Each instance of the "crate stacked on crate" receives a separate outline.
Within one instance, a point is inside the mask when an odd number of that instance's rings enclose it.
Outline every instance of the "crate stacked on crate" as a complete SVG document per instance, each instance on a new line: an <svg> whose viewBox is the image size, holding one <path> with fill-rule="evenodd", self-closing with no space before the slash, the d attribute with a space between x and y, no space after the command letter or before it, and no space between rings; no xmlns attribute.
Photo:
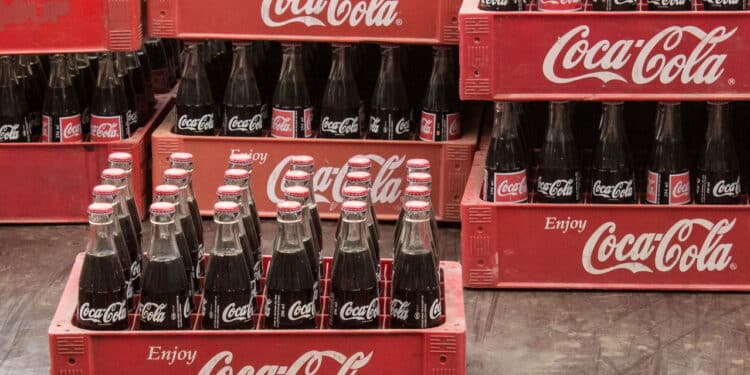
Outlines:
<svg viewBox="0 0 750 375"><path fill-rule="evenodd" d="M417 1L399 1L295 2L289 3L268 0L258 4L222 0L208 9L199 1L162 1L149 3L149 33L154 36L198 40L219 38L236 41L260 41L252 52L257 55L279 56L277 42L302 42L303 56L317 56L318 60L305 68L314 108L312 116L313 128L320 128L320 101L326 84L331 53L325 43L357 43L359 56L354 65L361 101L359 121L363 134L369 129L367 110L378 73L377 65L380 57L376 43L408 44L409 63L402 64L414 123L413 131L418 132L423 91L430 74L431 55L429 44L456 44L459 1L443 0L428 7ZM263 137L203 135L199 136L179 135L173 130L178 123L176 116L170 116L153 135L153 179L158 179L167 167L169 154L178 151L191 152L195 157L196 170L194 185L204 216L211 213L212 188L219 179L229 156L234 153L251 153L255 161L253 179L259 210L266 218L274 215L274 206L281 198L281 178L292 154L309 154L316 160L315 189L323 218L336 218L342 199L340 194L346 172L346 160L354 156L365 156L373 159L373 192L378 216L382 219L395 219L400 205L399 199L406 184L403 165L409 158L426 158L432 163L435 210L439 220L458 222L461 196L473 155L477 148L481 107L465 103L462 121L463 133L459 139L439 142L401 141L378 140L363 136L353 139L322 138L314 130L312 139L267 137L271 116L265 115ZM270 108L282 59L266 60L255 71L264 107ZM216 72L216 64L210 61L206 68L216 106L221 106L224 88L216 86L216 77L229 72ZM226 52L226 46L209 41L207 49ZM223 120L219 110L213 121L217 134ZM243 11L257 22L234 16L238 11ZM219 65L228 66L226 60Z"/></svg>
<svg viewBox="0 0 750 375"><path fill-rule="evenodd" d="M683 103L683 126L688 142L688 153L693 163L703 144L706 119L701 116L705 104L696 101L733 101L738 139L746 139L746 106L739 101L750 99L750 78L742 67L748 47L742 42L750 17L743 11L706 12L698 2L691 11L667 12L649 10L644 2L633 12L594 12L587 3L582 12L538 12L534 3L523 12L490 12L478 10L479 0L466 0L459 14L460 38L461 99L522 102L535 101L626 101L626 109L644 101L695 101ZM743 234L750 224L745 196L738 205L648 205L645 184L641 181L636 204L593 204L588 197L576 204L537 203L531 183L529 204L488 203L482 199L487 139L476 156L462 202L462 262L465 286L480 288L560 288L607 289L704 290L746 291L750 286L750 278L743 271L750 267L750 258L741 250L749 244ZM652 140L655 122L654 113L634 121L642 112L626 110L626 121L639 131L629 133L632 143ZM644 167L649 151L632 151L637 162L636 181L646 178ZM739 149L740 158L747 168L747 153ZM592 140L598 122L588 124ZM592 160L590 150L582 152L584 162ZM599 104L577 104L581 109ZM573 129L584 124L573 122ZM531 124L544 128L547 124Z"/></svg>

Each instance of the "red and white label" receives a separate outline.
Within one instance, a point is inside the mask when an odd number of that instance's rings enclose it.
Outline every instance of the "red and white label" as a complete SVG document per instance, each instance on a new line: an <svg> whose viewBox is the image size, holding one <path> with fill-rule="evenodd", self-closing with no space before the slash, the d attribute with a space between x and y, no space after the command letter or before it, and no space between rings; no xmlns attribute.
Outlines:
<svg viewBox="0 0 750 375"><path fill-rule="evenodd" d="M123 139L122 131L122 118L119 116L99 116L91 114L91 124L90 133L91 141L114 141Z"/></svg>
<svg viewBox="0 0 750 375"><path fill-rule="evenodd" d="M448 140L456 140L461 138L462 131L461 130L461 118L460 113L448 113L446 117L448 136Z"/></svg>
<svg viewBox="0 0 750 375"><path fill-rule="evenodd" d="M272 137L283 138L291 138L295 137L296 121L296 110L286 110L273 108L272 113L272 126L271 133Z"/></svg>
<svg viewBox="0 0 750 375"><path fill-rule="evenodd" d="M691 199L690 179L689 172L671 175L669 175L669 190L670 193L669 198L669 205L681 205L690 203Z"/></svg>
<svg viewBox="0 0 750 375"><path fill-rule="evenodd" d="M565 12L578 11L582 10L583 6L581 0L539 0L538 7L539 11L550 11Z"/></svg>
<svg viewBox="0 0 750 375"><path fill-rule="evenodd" d="M660 175L657 173L648 170L647 178L646 199L648 203L654 204L658 204L659 202Z"/></svg>
<svg viewBox="0 0 750 375"><path fill-rule="evenodd" d="M526 202L528 198L526 170L522 170L517 172L505 173L494 173L494 201L500 203L517 203Z"/></svg>
<svg viewBox="0 0 750 375"><path fill-rule="evenodd" d="M419 136L421 141L435 141L435 130L437 117L436 114L423 111L422 114L421 119Z"/></svg>
<svg viewBox="0 0 750 375"><path fill-rule="evenodd" d="M60 117L59 122L60 120L61 137L60 142L65 143L74 142L78 142L82 141L81 117L80 114L77 114L72 116Z"/></svg>
<svg viewBox="0 0 750 375"><path fill-rule="evenodd" d="M51 119L50 117L46 115L42 115L42 125L41 142L49 142L51 138L49 133L50 129Z"/></svg>
<svg viewBox="0 0 750 375"><path fill-rule="evenodd" d="M313 109L311 106L310 108L306 108L304 111L303 119L304 123L305 138L311 138L312 136L312 125L313 113Z"/></svg>

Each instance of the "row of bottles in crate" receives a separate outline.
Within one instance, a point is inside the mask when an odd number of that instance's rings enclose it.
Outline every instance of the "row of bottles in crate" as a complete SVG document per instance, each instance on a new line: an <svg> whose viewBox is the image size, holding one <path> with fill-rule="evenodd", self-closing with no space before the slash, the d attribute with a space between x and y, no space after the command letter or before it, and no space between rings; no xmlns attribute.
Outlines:
<svg viewBox="0 0 750 375"><path fill-rule="evenodd" d="M79 284L79 297L75 323L81 328L97 330L120 330L129 328L128 312L137 312L137 330L191 329L190 314L199 313L203 329L250 329L256 326L252 316L258 313L265 323L262 328L316 328L316 316L327 310L329 328L377 328L381 326L381 315L389 316L390 326L404 328L430 328L443 322L436 220L431 210L429 162L423 159L411 159L407 165L410 182L396 232L393 270L388 272L380 268L380 232L371 199L371 159L358 157L349 160L341 217L332 243L325 242L314 197L310 190L314 161L311 156L296 156L284 178L285 201L278 204L278 231L269 268L264 270L261 252L261 230L250 182L252 159L248 154L233 154L224 175L224 185L218 188L214 219L217 232L208 258L204 257L204 230L191 184L193 170L192 154L175 152L170 158L170 168L164 172L164 184L154 188L156 202L150 206L151 238L142 244L142 230L132 198L131 183L132 157L126 153L114 153L109 156L110 167L102 172L102 184L93 188L94 203L89 206L89 239ZM331 272L326 272L321 255L323 246L335 246ZM390 309L380 305L388 299ZM327 298L320 298L324 290L328 292Z"/></svg>
<svg viewBox="0 0 750 375"><path fill-rule="evenodd" d="M0 143L41 141L46 142L115 141L127 138L149 119L151 107L155 102L154 93L167 93L178 78L178 44L176 40L147 39L142 50L127 53L31 55L7 56L0 57Z"/></svg>
<svg viewBox="0 0 750 375"><path fill-rule="evenodd" d="M524 121L528 116L521 103L496 103L492 136L485 162L484 200L505 203L578 203L582 202L631 204L638 203L670 205L695 204L739 204L744 202L743 173L740 161L741 151L735 146L735 138L744 136L746 123L739 114L737 128L730 126L730 102L687 103L659 102L654 122L650 103L633 103L631 116L626 116L626 104L622 102L606 102L601 105L601 116L597 127L591 127L592 103L577 107L576 123L571 127L571 102L551 102L549 106L549 123L538 155L533 152L530 142L539 120ZM740 103L736 103L737 112L746 112ZM579 149L577 143L594 143Z"/></svg>

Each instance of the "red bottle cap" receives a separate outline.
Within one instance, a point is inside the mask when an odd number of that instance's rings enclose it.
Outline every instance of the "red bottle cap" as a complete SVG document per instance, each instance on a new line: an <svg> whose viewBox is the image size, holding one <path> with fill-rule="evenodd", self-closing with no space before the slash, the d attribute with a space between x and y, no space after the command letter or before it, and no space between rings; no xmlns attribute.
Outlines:
<svg viewBox="0 0 750 375"><path fill-rule="evenodd" d="M214 210L215 212L224 213L235 213L239 212L239 206L237 203L224 201L222 202L217 202L214 206Z"/></svg>
<svg viewBox="0 0 750 375"><path fill-rule="evenodd" d="M424 196L430 195L430 189L426 186L408 186L405 190L405 195L407 196L411 196L415 197Z"/></svg>
<svg viewBox="0 0 750 375"><path fill-rule="evenodd" d="M224 186L219 186L217 190L217 195L222 195L233 196L240 195L241 193L241 189L239 186L231 185L222 185Z"/></svg>
<svg viewBox="0 0 750 375"><path fill-rule="evenodd" d="M372 162L371 159L364 157L353 157L348 160L348 164L350 167L361 168L368 168L372 166Z"/></svg>
<svg viewBox="0 0 750 375"><path fill-rule="evenodd" d="M192 162L193 160L193 156L191 153L183 152L175 152L170 155L169 159L170 161L185 162Z"/></svg>
<svg viewBox="0 0 750 375"><path fill-rule="evenodd" d="M176 209L174 204L166 202L155 202L157 203L152 203L149 210L151 214L171 214L175 213Z"/></svg>
<svg viewBox="0 0 750 375"><path fill-rule="evenodd" d="M305 166L314 165L314 159L312 156L306 155L297 155L292 157L291 163L292 165Z"/></svg>
<svg viewBox="0 0 750 375"><path fill-rule="evenodd" d="M421 172L416 172L414 173L410 173L407 177L407 182L430 183L432 182L432 178L430 174Z"/></svg>
<svg viewBox="0 0 750 375"><path fill-rule="evenodd" d="M252 165L252 155L248 153L236 153L230 155L229 161L234 164L245 165Z"/></svg>
<svg viewBox="0 0 750 375"><path fill-rule="evenodd" d="M187 170L179 168L171 168L164 171L164 177L167 178L174 179L178 179L187 178L189 174Z"/></svg>
<svg viewBox="0 0 750 375"><path fill-rule="evenodd" d="M412 169L423 169L430 168L430 161L426 159L409 159L406 164L407 168Z"/></svg>
<svg viewBox="0 0 750 375"><path fill-rule="evenodd" d="M125 178L126 176L126 171L122 169L118 168L107 168L102 171L102 175L101 176L102 178L113 179L118 179Z"/></svg>
<svg viewBox="0 0 750 375"><path fill-rule="evenodd" d="M224 174L224 178L227 179L235 179L240 180L247 179L249 176L249 172L243 169L240 169L235 168L231 169L227 169Z"/></svg>
<svg viewBox="0 0 750 375"><path fill-rule="evenodd" d="M287 187L284 191L285 195L290 196L288 197L302 198L306 198L310 196L310 192L308 188L303 186L290 186L292 187Z"/></svg>
<svg viewBox="0 0 750 375"><path fill-rule="evenodd" d="M286 172L284 176L284 180L295 181L304 181L309 179L310 178L309 173L299 170L291 170Z"/></svg>
<svg viewBox="0 0 750 375"><path fill-rule="evenodd" d="M358 197L362 197L367 195L368 193L368 189L364 187L360 186L348 186L344 188L342 193L344 197L352 197L350 198Z"/></svg>
<svg viewBox="0 0 750 375"><path fill-rule="evenodd" d="M407 201L404 206L407 211L418 212L426 211L430 208L428 207L430 206L428 202L420 201Z"/></svg>
<svg viewBox="0 0 750 375"><path fill-rule="evenodd" d="M111 214L114 212L112 204L102 203L93 203L88 206L88 208L87 212L90 214Z"/></svg>
<svg viewBox="0 0 750 375"><path fill-rule="evenodd" d="M110 184L103 184L99 185L96 185L93 189L93 195L96 196L109 196L116 195L118 190L119 189L115 186Z"/></svg>
<svg viewBox="0 0 750 375"><path fill-rule="evenodd" d="M161 184L163 185L159 185L154 189L155 195L160 196L166 196L177 195L179 192L179 187L174 185L168 184Z"/></svg>
<svg viewBox="0 0 750 375"><path fill-rule="evenodd" d="M363 212L367 210L367 205L365 202L359 201L345 201L342 206L342 210L346 212Z"/></svg>
<svg viewBox="0 0 750 375"><path fill-rule="evenodd" d="M369 182L371 179L370 173L362 171L358 171L354 172L351 172L347 173L346 178L347 181L352 182Z"/></svg>
<svg viewBox="0 0 750 375"><path fill-rule="evenodd" d="M108 159L109 162L115 162L119 163L132 162L133 158L131 154L126 152L116 152L109 154Z"/></svg>
<svg viewBox="0 0 750 375"><path fill-rule="evenodd" d="M285 213L291 213L298 212L302 210L302 206L299 202L291 201L283 201L279 203L278 202L277 208L278 212Z"/></svg>

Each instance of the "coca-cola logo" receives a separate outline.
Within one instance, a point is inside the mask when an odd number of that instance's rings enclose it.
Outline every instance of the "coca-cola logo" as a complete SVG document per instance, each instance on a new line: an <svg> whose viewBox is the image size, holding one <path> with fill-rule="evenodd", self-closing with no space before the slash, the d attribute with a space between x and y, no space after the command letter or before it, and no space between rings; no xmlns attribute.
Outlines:
<svg viewBox="0 0 750 375"><path fill-rule="evenodd" d="M233 116L228 120L227 127L228 131L239 131L251 133L261 131L263 126L262 119L262 115L259 113L250 118L241 120L238 116Z"/></svg>
<svg viewBox="0 0 750 375"><path fill-rule="evenodd" d="M346 321L372 321L377 319L379 311L379 301L377 297L372 299L368 305L355 306L354 302L350 301L343 304L339 312L340 319Z"/></svg>
<svg viewBox="0 0 750 375"><path fill-rule="evenodd" d="M292 321L304 319L314 319L315 309L314 302L303 303L302 301L298 300L293 303L289 309L287 316L288 320Z"/></svg>
<svg viewBox="0 0 750 375"><path fill-rule="evenodd" d="M366 355L362 352L357 352L349 356L336 351L317 351L313 350L303 354L289 365L262 365L256 369L250 365L239 366L236 372L232 367L233 353L229 351L222 351L208 360L198 373L200 375L266 374L271 375L322 375L321 368L328 368L326 374L353 375L359 373L370 361L374 355L372 351ZM330 370L330 366L324 366L325 359L330 359L341 366L337 371Z"/></svg>
<svg viewBox="0 0 750 375"><path fill-rule="evenodd" d="M658 7L681 7L685 5L687 0L648 0L648 3L654 5Z"/></svg>
<svg viewBox="0 0 750 375"><path fill-rule="evenodd" d="M222 313L222 317L221 318L224 323L241 322L246 322L252 319L253 310L251 302L245 305L236 306L234 302L225 307Z"/></svg>
<svg viewBox="0 0 750 375"><path fill-rule="evenodd" d="M634 194L633 185L633 180L629 180L619 181L611 185L607 185L600 180L596 180L593 185L592 194L595 196L614 200L631 198Z"/></svg>
<svg viewBox="0 0 750 375"><path fill-rule="evenodd" d="M422 111L420 127L420 139L426 141L434 141L435 139L436 114Z"/></svg>
<svg viewBox="0 0 750 375"><path fill-rule="evenodd" d="M42 115L42 133L41 137L42 142L49 142L50 140L50 135L51 121L51 117L46 115Z"/></svg>
<svg viewBox="0 0 750 375"><path fill-rule="evenodd" d="M136 111L134 110L128 110L126 113L126 120L129 125L137 125L138 123L138 116ZM213 122L210 127L213 128Z"/></svg>
<svg viewBox="0 0 750 375"><path fill-rule="evenodd" d="M429 313L429 317L431 320L435 320L441 317L442 313L441 303L439 298L438 298L433 301L433 302L430 308Z"/></svg>
<svg viewBox="0 0 750 375"><path fill-rule="evenodd" d="M21 137L20 132L21 128L21 124L7 124L3 125L0 125L0 141L8 142L9 141L19 141Z"/></svg>
<svg viewBox="0 0 750 375"><path fill-rule="evenodd" d="M133 280L140 278L141 272L141 262L135 261L131 263L130 273Z"/></svg>
<svg viewBox="0 0 750 375"><path fill-rule="evenodd" d="M284 110L273 108L272 113L272 124L271 135L275 137L285 137L290 138L295 136L296 118L296 111L292 110Z"/></svg>
<svg viewBox="0 0 750 375"><path fill-rule="evenodd" d="M342 134L340 135L359 134L359 121L358 117L351 117L345 118L340 121L333 121L327 116L321 120L321 131L329 133Z"/></svg>
<svg viewBox="0 0 750 375"><path fill-rule="evenodd" d="M72 115L74 116L62 117L60 118L61 136L61 142L77 142L82 140L81 125L81 115Z"/></svg>
<svg viewBox="0 0 750 375"><path fill-rule="evenodd" d="M509 4L509 0L482 0L482 4L486 5L487 6L506 6Z"/></svg>
<svg viewBox="0 0 750 375"><path fill-rule="evenodd" d="M374 165L380 166L373 178L371 192L373 203L391 204L396 202L400 196L403 179L395 176L395 172L402 166L406 159L406 155L393 155L387 158L369 153L368 155L353 155L370 158ZM312 189L315 194L315 200L319 203L330 203L333 209L333 202L342 203L344 199L342 194L347 170L345 158L341 167L327 166L320 166L312 177ZM283 196L277 195L277 189L280 191L283 173L287 171L293 156L287 156L279 162L269 175L266 192L270 200L275 204L283 201Z"/></svg>
<svg viewBox="0 0 750 375"><path fill-rule="evenodd" d="M508 203L524 202L528 200L528 188L527 184L526 169L515 172L501 173L494 173L495 202Z"/></svg>
<svg viewBox="0 0 750 375"><path fill-rule="evenodd" d="M90 322L103 325L116 323L127 319L126 301L121 301L119 302L115 302L104 308L91 308L88 302L84 303L79 307L78 320Z"/></svg>
<svg viewBox="0 0 750 375"><path fill-rule="evenodd" d="M691 190L689 172L684 173L669 175L670 190L669 204L686 204L690 202L691 199L690 188Z"/></svg>
<svg viewBox="0 0 750 375"><path fill-rule="evenodd" d="M707 32L696 26L672 26L664 28L649 39L625 39L613 41L603 39L595 42L589 41L590 27L585 24L574 28L557 39L546 55L543 64L543 74L550 81L561 85L587 79L598 79L604 83L612 81L642 85L656 81L662 84L677 82L684 84L714 84L724 73L723 66L728 54L715 52L718 45L732 37L738 28L729 29L724 26L718 26ZM695 41L692 51L685 53L677 53L687 49L686 44ZM629 74L624 71L630 66ZM583 69L585 73L575 74Z"/></svg>
<svg viewBox="0 0 750 375"><path fill-rule="evenodd" d="M159 304L151 302L148 302L141 305L141 310L140 314L143 321L157 323L163 323L166 319L166 314L167 304L163 303Z"/></svg>
<svg viewBox="0 0 750 375"><path fill-rule="evenodd" d="M546 8L552 5L556 5L558 6L563 5L567 6L574 5L581 7L582 6L581 1L582 0L540 0L540 8Z"/></svg>
<svg viewBox="0 0 750 375"><path fill-rule="evenodd" d="M731 251L734 244L722 242L724 236L733 229L737 219L722 219L715 222L705 219L697 218L679 220L663 233L644 233L637 235L630 233L620 236L616 234L617 225L612 221L601 224L592 234L585 244L582 253L583 268L590 274L597 275L605 274L617 270L626 270L633 273L644 272L668 272L675 269L682 273L694 270L699 272L710 271L724 271L732 262ZM613 265L606 264L611 260L615 261ZM696 233L705 232L702 236Z"/></svg>
<svg viewBox="0 0 750 375"><path fill-rule="evenodd" d="M542 194L546 196L555 197L568 197L574 195L575 183L575 179L560 179L550 182L545 182L539 177L538 183L537 190Z"/></svg>
<svg viewBox="0 0 750 375"><path fill-rule="evenodd" d="M397 135L402 135L408 133L410 130L410 122L408 119L404 118L400 118L395 124L394 129L394 133Z"/></svg>
<svg viewBox="0 0 750 375"><path fill-rule="evenodd" d="M92 140L117 140L121 139L121 118L118 116L101 116L91 115L91 126L90 131Z"/></svg>
<svg viewBox="0 0 750 375"><path fill-rule="evenodd" d="M261 7L261 18L265 25L271 27L280 27L295 23L300 23L309 27L314 26L346 26L355 27L362 24L369 27L386 27L393 24L400 25L398 17L398 0L272 0L263 0Z"/></svg>
<svg viewBox="0 0 750 375"><path fill-rule="evenodd" d="M411 303L406 301L402 301L398 299L392 299L391 304L391 309L390 313L392 319L401 320L407 320L408 318Z"/></svg>
<svg viewBox="0 0 750 375"><path fill-rule="evenodd" d="M738 176L736 180L732 182L728 182L724 180L717 181L712 190L712 195L717 198L724 197L731 197L738 196L741 192L741 188L740 177Z"/></svg>
<svg viewBox="0 0 750 375"><path fill-rule="evenodd" d="M735 5L739 4L739 0L703 0L704 5L705 3L711 4L717 6L728 6Z"/></svg>
<svg viewBox="0 0 750 375"><path fill-rule="evenodd" d="M459 139L461 136L461 128L460 113L450 113L446 115L447 126L448 132L448 139L451 140Z"/></svg>
<svg viewBox="0 0 750 375"><path fill-rule="evenodd" d="M191 118L185 114L180 117L178 121L178 130L184 130L198 132L203 132L208 131L214 129L213 113L203 114L200 118Z"/></svg>

